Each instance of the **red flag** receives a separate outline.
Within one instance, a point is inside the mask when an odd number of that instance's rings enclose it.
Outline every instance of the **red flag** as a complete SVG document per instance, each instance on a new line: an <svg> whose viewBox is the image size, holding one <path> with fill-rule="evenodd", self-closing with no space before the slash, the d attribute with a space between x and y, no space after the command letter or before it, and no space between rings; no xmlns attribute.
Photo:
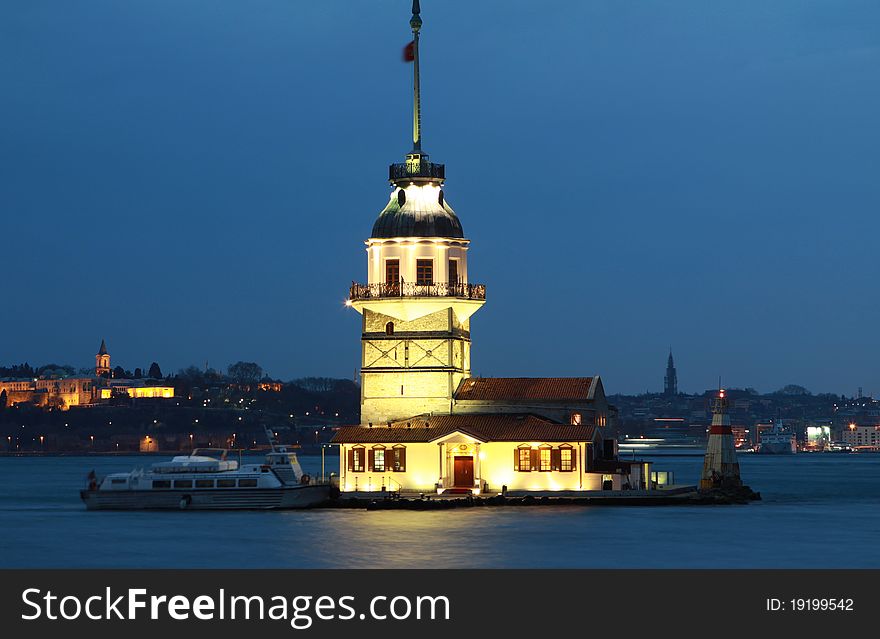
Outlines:
<svg viewBox="0 0 880 639"><path fill-rule="evenodd" d="M415 45L414 41L412 41L406 45L403 50L403 62L413 62L415 58Z"/></svg>

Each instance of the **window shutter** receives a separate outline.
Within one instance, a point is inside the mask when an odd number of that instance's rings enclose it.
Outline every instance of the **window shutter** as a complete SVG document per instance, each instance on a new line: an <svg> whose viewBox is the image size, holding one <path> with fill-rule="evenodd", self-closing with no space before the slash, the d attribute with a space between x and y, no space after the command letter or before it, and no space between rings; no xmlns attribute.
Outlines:
<svg viewBox="0 0 880 639"><path fill-rule="evenodd" d="M561 470L561 449L555 448L551 450L551 457L550 462L552 471L557 471Z"/></svg>
<svg viewBox="0 0 880 639"><path fill-rule="evenodd" d="M354 465L354 450L350 448L347 452L347 467L348 471L353 471Z"/></svg>
<svg viewBox="0 0 880 639"><path fill-rule="evenodd" d="M396 450L400 451L399 452L400 460L400 472L406 472L406 448L402 447Z"/></svg>
<svg viewBox="0 0 880 639"><path fill-rule="evenodd" d="M373 449L370 449L368 455L368 471L373 473L374 469L375 459L375 454Z"/></svg>
<svg viewBox="0 0 880 639"><path fill-rule="evenodd" d="M578 455L579 447L571 449L571 470L574 471L577 469L577 459Z"/></svg>
<svg viewBox="0 0 880 639"><path fill-rule="evenodd" d="M532 471L540 469L540 454L538 449L531 449L530 453L530 463Z"/></svg>
<svg viewBox="0 0 880 639"><path fill-rule="evenodd" d="M513 450L514 454L514 466L513 464L514 471L520 471L519 458L521 449L517 448Z"/></svg>

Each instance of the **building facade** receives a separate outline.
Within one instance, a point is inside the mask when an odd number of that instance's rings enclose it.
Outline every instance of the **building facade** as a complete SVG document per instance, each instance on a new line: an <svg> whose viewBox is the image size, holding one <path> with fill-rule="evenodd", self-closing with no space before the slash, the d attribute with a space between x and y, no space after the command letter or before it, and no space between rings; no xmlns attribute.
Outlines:
<svg viewBox="0 0 880 639"><path fill-rule="evenodd" d="M26 379L0 379L0 393L6 391L6 403L11 406L22 404L65 410L78 406L91 406L120 395L125 395L133 399L144 398L174 398L174 387L151 380L139 379L113 379L110 364L110 357L103 339L96 357L95 377L54 377Z"/></svg>

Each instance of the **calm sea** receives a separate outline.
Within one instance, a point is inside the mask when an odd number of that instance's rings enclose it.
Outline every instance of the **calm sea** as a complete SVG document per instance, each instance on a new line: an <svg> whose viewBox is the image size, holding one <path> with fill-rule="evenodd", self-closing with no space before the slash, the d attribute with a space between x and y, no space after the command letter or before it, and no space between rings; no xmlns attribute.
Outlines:
<svg viewBox="0 0 880 639"><path fill-rule="evenodd" d="M880 455L801 454L787 457L740 456L745 482L763 494L763 501L743 506L681 507L561 507L460 509L438 512L329 510L261 512L87 512L77 496L86 474L93 467L99 474L128 470L160 460L154 457L0 457L0 567L315 567L320 568L435 567L880 567ZM655 457L656 467L675 471L677 483L695 483L703 459L696 457ZM320 472L320 457L301 457L306 472ZM337 457L328 458L328 469L337 467Z"/></svg>

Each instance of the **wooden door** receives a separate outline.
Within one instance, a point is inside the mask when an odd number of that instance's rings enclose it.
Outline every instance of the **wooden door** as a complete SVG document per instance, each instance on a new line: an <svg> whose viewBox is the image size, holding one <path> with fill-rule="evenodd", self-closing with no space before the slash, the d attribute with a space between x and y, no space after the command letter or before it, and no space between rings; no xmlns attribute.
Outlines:
<svg viewBox="0 0 880 639"><path fill-rule="evenodd" d="M454 469L453 478L455 487L459 487L472 488L474 484L474 476L473 457L469 456L456 456L454 459Z"/></svg>

